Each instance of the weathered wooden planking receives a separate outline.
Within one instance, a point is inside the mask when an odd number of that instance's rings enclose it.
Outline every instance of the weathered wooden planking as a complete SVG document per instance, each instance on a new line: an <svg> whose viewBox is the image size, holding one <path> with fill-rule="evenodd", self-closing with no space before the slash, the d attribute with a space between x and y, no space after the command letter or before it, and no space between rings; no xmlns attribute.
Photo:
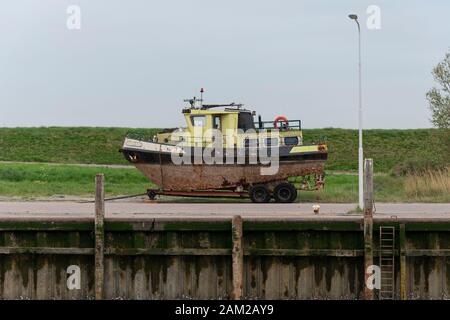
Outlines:
<svg viewBox="0 0 450 320"><path fill-rule="evenodd" d="M214 223L210 231L204 223L197 229L189 224L181 226L181 230L176 230L173 225L168 229L105 229L104 255L104 278L103 296L107 299L139 299L230 298L232 290L232 235L230 222L229 229L219 228ZM363 230L359 228L334 228L328 223L325 228L308 225L301 227L270 221L263 227L260 222L251 228L251 222L243 222L243 298L318 299L354 299L363 297L364 287L364 243ZM94 258L95 233L93 223L91 229L79 228L61 229L56 222L49 231L35 225L33 229L16 227L0 231L0 299L93 299L95 295ZM417 228L405 223L404 242L397 241L396 255L404 253L407 269L406 298L440 299L449 297L450 281L450 230L443 228ZM81 290L67 290L67 267L71 265L79 265L81 272ZM395 276L397 295L400 298L400 266L397 262ZM373 253L377 256L378 232L374 232Z"/></svg>

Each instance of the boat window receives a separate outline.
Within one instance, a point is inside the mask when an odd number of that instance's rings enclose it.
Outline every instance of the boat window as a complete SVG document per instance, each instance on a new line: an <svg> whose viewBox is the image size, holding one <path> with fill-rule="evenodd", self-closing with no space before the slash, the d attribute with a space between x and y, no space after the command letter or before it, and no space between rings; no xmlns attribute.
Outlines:
<svg viewBox="0 0 450 320"><path fill-rule="evenodd" d="M298 141L298 137L285 137L284 140L285 145L298 145L299 139Z"/></svg>
<svg viewBox="0 0 450 320"><path fill-rule="evenodd" d="M253 122L253 117L250 112L240 112L238 116L238 129L241 129L245 131L251 129L255 129L254 120Z"/></svg>
<svg viewBox="0 0 450 320"><path fill-rule="evenodd" d="M204 127L206 124L206 120L205 116L192 116L191 118L192 124L193 126L198 127Z"/></svg>
<svg viewBox="0 0 450 320"><path fill-rule="evenodd" d="M258 140L256 139L245 139L244 143L245 147L258 147Z"/></svg>
<svg viewBox="0 0 450 320"><path fill-rule="evenodd" d="M278 138L266 138L265 141L265 145L268 146L277 146L278 144Z"/></svg>
<svg viewBox="0 0 450 320"><path fill-rule="evenodd" d="M213 128L216 129L220 130L221 129L221 125L220 116L213 116Z"/></svg>

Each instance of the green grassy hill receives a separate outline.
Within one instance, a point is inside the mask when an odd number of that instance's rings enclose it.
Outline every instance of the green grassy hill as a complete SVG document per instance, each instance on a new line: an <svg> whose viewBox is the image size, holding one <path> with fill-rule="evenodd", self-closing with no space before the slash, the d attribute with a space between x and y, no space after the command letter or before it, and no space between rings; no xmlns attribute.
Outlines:
<svg viewBox="0 0 450 320"><path fill-rule="evenodd" d="M160 129L140 129L118 128L82 127L38 127L36 128L0 128L0 161L52 162L57 163L120 164L126 164L124 157L118 151L127 132L142 132L146 135L152 136Z"/></svg>
<svg viewBox="0 0 450 320"><path fill-rule="evenodd" d="M40 127L38 128L0 128L0 161L21 161L67 163L126 164L124 158L118 151L127 132L132 131L142 132L152 137L159 129L100 128L92 127ZM378 130L364 130L364 141L365 157L374 159L375 169L380 172L388 172L394 167L406 162L429 163L444 165L450 163L450 131L431 129L394 130ZM325 129L312 129L304 130L304 142L311 142L325 140L329 147L329 160L327 164L327 170L357 170L357 130L327 128Z"/></svg>
<svg viewBox="0 0 450 320"><path fill-rule="evenodd" d="M395 130L391 129L373 129L363 131L364 153L364 158L373 158L375 169L380 172L390 172L393 168L411 164L419 166L428 165L440 167L450 164L450 130L424 129ZM304 140L307 142L319 141L323 136L329 147L329 160L327 165L327 169L332 170L357 170L358 144L358 131L356 130L329 128L331 129L320 129L304 130Z"/></svg>

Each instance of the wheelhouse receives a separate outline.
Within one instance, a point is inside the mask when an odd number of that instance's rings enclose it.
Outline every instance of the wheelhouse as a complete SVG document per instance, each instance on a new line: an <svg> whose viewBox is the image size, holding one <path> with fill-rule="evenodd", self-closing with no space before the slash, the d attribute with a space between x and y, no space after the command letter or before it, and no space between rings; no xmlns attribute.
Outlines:
<svg viewBox="0 0 450 320"><path fill-rule="evenodd" d="M185 118L186 127L175 130L171 132L164 132L157 135L154 142L173 144L179 144L196 147L201 146L205 146L214 142L217 136L218 131L224 146L228 147L271 146L293 146L302 145L301 120L289 120L283 116L278 117L273 121L262 121L260 115L255 122L255 112L242 108L242 104L233 104L222 105L203 105L183 109L183 114ZM274 136L275 130L279 135Z"/></svg>

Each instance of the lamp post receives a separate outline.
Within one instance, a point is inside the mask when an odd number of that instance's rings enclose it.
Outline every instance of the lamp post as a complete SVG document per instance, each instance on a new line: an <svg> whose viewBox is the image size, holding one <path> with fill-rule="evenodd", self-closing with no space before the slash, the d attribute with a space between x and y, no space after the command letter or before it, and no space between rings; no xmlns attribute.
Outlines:
<svg viewBox="0 0 450 320"><path fill-rule="evenodd" d="M361 77L361 38L360 25L358 20L358 16L355 14L350 14L348 17L356 22L358 29L358 65L359 71L358 69L359 75L359 109L358 113L359 133L358 161L358 178L359 208L363 210L363 157L362 134L362 100Z"/></svg>

